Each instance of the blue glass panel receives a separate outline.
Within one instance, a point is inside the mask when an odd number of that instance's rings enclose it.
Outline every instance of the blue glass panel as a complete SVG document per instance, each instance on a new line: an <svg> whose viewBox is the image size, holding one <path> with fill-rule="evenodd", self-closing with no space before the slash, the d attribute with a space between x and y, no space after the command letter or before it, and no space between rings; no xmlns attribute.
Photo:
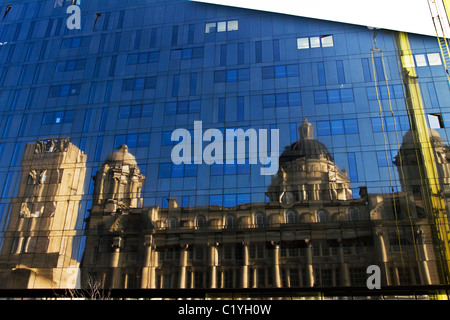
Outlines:
<svg viewBox="0 0 450 320"><path fill-rule="evenodd" d="M171 163L164 163L159 165L159 178L167 178L171 177L172 165Z"/></svg>
<svg viewBox="0 0 450 320"><path fill-rule="evenodd" d="M192 59L193 55L193 49L191 48L187 48L182 50L181 59L184 60Z"/></svg>
<svg viewBox="0 0 450 320"><path fill-rule="evenodd" d="M215 175L223 175L224 171L224 166L223 164L219 164L213 163L210 167L210 174L214 176Z"/></svg>
<svg viewBox="0 0 450 320"><path fill-rule="evenodd" d="M354 101L354 97L353 90L352 88L347 88L345 89L340 89L340 96L341 102L352 102Z"/></svg>
<svg viewBox="0 0 450 320"><path fill-rule="evenodd" d="M284 65L280 66L275 66L274 69L275 78L282 78L287 76L287 73L286 66Z"/></svg>
<svg viewBox="0 0 450 320"><path fill-rule="evenodd" d="M66 123L72 123L74 119L75 112L72 110L68 110L70 111L65 111L63 120L65 124Z"/></svg>
<svg viewBox="0 0 450 320"><path fill-rule="evenodd" d="M173 76L172 87L172 97L174 97L178 96L179 82L179 75L175 75Z"/></svg>
<svg viewBox="0 0 450 320"><path fill-rule="evenodd" d="M128 91L133 90L134 84L134 79L125 79L123 83L123 90Z"/></svg>
<svg viewBox="0 0 450 320"><path fill-rule="evenodd" d="M331 128L331 132L333 135L336 134L344 134L345 132L344 128L344 124L343 120L331 120L330 122Z"/></svg>
<svg viewBox="0 0 450 320"><path fill-rule="evenodd" d="M102 111L100 122L99 130L102 131L106 130L105 129L106 123L108 112L108 108L103 108Z"/></svg>
<svg viewBox="0 0 450 320"><path fill-rule="evenodd" d="M295 77L299 76L299 66L296 64L292 64L294 65L287 65L286 68L287 77Z"/></svg>
<svg viewBox="0 0 450 320"><path fill-rule="evenodd" d="M273 60L275 61L279 61L280 59L280 55L279 40L275 39L274 41L273 39Z"/></svg>
<svg viewBox="0 0 450 320"><path fill-rule="evenodd" d="M238 97L238 121L243 121L244 119L244 97Z"/></svg>
<svg viewBox="0 0 450 320"><path fill-rule="evenodd" d="M163 132L162 135L162 145L171 145L177 142L170 141L172 140L171 139L172 132L170 131L168 132Z"/></svg>
<svg viewBox="0 0 450 320"><path fill-rule="evenodd" d="M226 194L222 196L224 197L223 198L224 204L222 204L226 207L231 207L236 206L236 195L234 194Z"/></svg>
<svg viewBox="0 0 450 320"><path fill-rule="evenodd" d="M182 52L182 50L180 49L176 49L171 51L171 60L178 61L176 60L181 60Z"/></svg>
<svg viewBox="0 0 450 320"><path fill-rule="evenodd" d="M8 172L6 179L7 180L3 183L3 187L2 198L7 198L8 194L12 179L13 175L13 172Z"/></svg>
<svg viewBox="0 0 450 320"><path fill-rule="evenodd" d="M10 162L10 166L16 166L19 158L19 152L21 145L20 141L19 143L18 141L15 145L12 157Z"/></svg>
<svg viewBox="0 0 450 320"><path fill-rule="evenodd" d="M218 122L224 122L225 118L225 98L219 98L219 102L218 117Z"/></svg>
<svg viewBox="0 0 450 320"><path fill-rule="evenodd" d="M43 120L42 119L42 124L52 124L53 122L53 113L44 113Z"/></svg>
<svg viewBox="0 0 450 320"><path fill-rule="evenodd" d="M345 133L348 134L354 134L359 133L358 127L358 123L356 119L347 119L345 120L344 121Z"/></svg>
<svg viewBox="0 0 450 320"><path fill-rule="evenodd" d="M355 153L351 152L348 153L349 171L349 176L351 181L353 182L357 182L358 180L357 165Z"/></svg>
<svg viewBox="0 0 450 320"><path fill-rule="evenodd" d="M236 70L228 70L226 73L226 81L229 82L233 82L238 80L238 71Z"/></svg>
<svg viewBox="0 0 450 320"><path fill-rule="evenodd" d="M215 205L222 206L223 204L223 199L222 201L223 196L221 195L211 195L210 197L209 204L211 205Z"/></svg>
<svg viewBox="0 0 450 320"><path fill-rule="evenodd" d="M319 91L314 91L314 100L315 104L323 104L328 102L327 95L327 91L325 90L317 90Z"/></svg>
<svg viewBox="0 0 450 320"><path fill-rule="evenodd" d="M214 76L214 82L216 83L220 83L225 82L226 78L226 72L224 71L215 71Z"/></svg>
<svg viewBox="0 0 450 320"><path fill-rule="evenodd" d="M431 102L431 107L434 108L439 108L439 103L434 83L430 82L428 82L427 85L427 87Z"/></svg>
<svg viewBox="0 0 450 320"><path fill-rule="evenodd" d="M243 43L239 43L238 46L238 64L244 64L245 60L245 48Z"/></svg>
<svg viewBox="0 0 450 320"><path fill-rule="evenodd" d="M371 120L372 124L372 128L373 132L382 132L384 129L385 127L384 120L383 123L382 123L380 118L372 118Z"/></svg>
<svg viewBox="0 0 450 320"><path fill-rule="evenodd" d="M331 89L327 91L328 98L328 102L331 103L336 103L341 102L340 94L340 90L338 89Z"/></svg>
<svg viewBox="0 0 450 320"><path fill-rule="evenodd" d="M165 106L165 114L169 115L173 115L177 113L177 103L175 102L167 102Z"/></svg>
<svg viewBox="0 0 450 320"><path fill-rule="evenodd" d="M153 104L144 104L142 107L142 117L149 117L153 115Z"/></svg>
<svg viewBox="0 0 450 320"><path fill-rule="evenodd" d="M404 97L403 85L394 85L392 86L393 90L393 94L394 98L401 99L405 98Z"/></svg>
<svg viewBox="0 0 450 320"><path fill-rule="evenodd" d="M387 167L388 165L387 159L386 156L386 152L384 151L378 151L376 152L377 158L377 162L380 167Z"/></svg>
<svg viewBox="0 0 450 320"><path fill-rule="evenodd" d="M126 144L129 148L133 148L138 146L138 135L136 134L128 134L126 137Z"/></svg>
<svg viewBox="0 0 450 320"><path fill-rule="evenodd" d="M382 59L380 57L376 57L374 58L376 73L378 80L379 81L383 81L385 80L385 76L384 72L383 63Z"/></svg>
<svg viewBox="0 0 450 320"><path fill-rule="evenodd" d="M92 109L87 109L89 110L86 110L84 122L83 128L83 132L88 132L89 128L90 120L91 119Z"/></svg>
<svg viewBox="0 0 450 320"><path fill-rule="evenodd" d="M262 43L261 41L257 41L255 44L255 61L258 63L262 62Z"/></svg>
<svg viewBox="0 0 450 320"><path fill-rule="evenodd" d="M122 106L121 108L120 106L119 113L119 119L125 119L130 117L130 108L132 107L128 106Z"/></svg>
<svg viewBox="0 0 450 320"><path fill-rule="evenodd" d="M196 113L201 111L201 101L199 100L193 100L189 102L189 113Z"/></svg>
<svg viewBox="0 0 450 320"><path fill-rule="evenodd" d="M61 72L65 71L66 62L64 61L62 62L58 62L55 69L55 72Z"/></svg>
<svg viewBox="0 0 450 320"><path fill-rule="evenodd" d="M249 73L249 69L239 69L238 72L238 80L241 81L248 81L250 76Z"/></svg>
<svg viewBox="0 0 450 320"><path fill-rule="evenodd" d="M263 107L267 108L268 107L275 107L275 95L273 94L267 94L263 95Z"/></svg>
<svg viewBox="0 0 450 320"><path fill-rule="evenodd" d="M339 60L335 62L337 63L336 64L338 76L338 81L340 84L344 84L346 82L345 79L345 75L343 61Z"/></svg>
<svg viewBox="0 0 450 320"><path fill-rule="evenodd" d="M130 111L129 117L132 118L136 118L141 116L141 112L142 106L140 105L133 105L135 106L131 106Z"/></svg>
<svg viewBox="0 0 450 320"><path fill-rule="evenodd" d="M195 28L195 24L191 24L189 25L188 34L188 44L192 44L194 42Z"/></svg>
<svg viewBox="0 0 450 320"><path fill-rule="evenodd" d="M367 92L368 100L371 101L377 100L377 89L374 87L368 87L366 88Z"/></svg>
<svg viewBox="0 0 450 320"><path fill-rule="evenodd" d="M200 59L204 57L204 48L202 47L196 47L192 49L192 59Z"/></svg>
<svg viewBox="0 0 450 320"><path fill-rule="evenodd" d="M156 77L152 76L154 77L149 77L145 78L145 89L155 89L156 87L157 77Z"/></svg>
<svg viewBox="0 0 450 320"><path fill-rule="evenodd" d="M225 164L224 169L224 174L236 174L237 172L237 164L235 163L233 164Z"/></svg>
<svg viewBox="0 0 450 320"><path fill-rule="evenodd" d="M262 78L265 79L273 79L275 77L274 68L271 66L267 67L263 67L262 70Z"/></svg>
<svg viewBox="0 0 450 320"><path fill-rule="evenodd" d="M330 122L328 121L318 121L317 124L317 133L319 136L324 135L330 135L331 133Z"/></svg>
<svg viewBox="0 0 450 320"><path fill-rule="evenodd" d="M319 85L324 85L326 84L325 77L324 63L322 62L318 62L317 64L317 68L319 81Z"/></svg>
<svg viewBox="0 0 450 320"><path fill-rule="evenodd" d="M125 144L126 144L127 139L127 135L117 135L115 136L114 145L114 149L116 149Z"/></svg>
<svg viewBox="0 0 450 320"><path fill-rule="evenodd" d="M142 53L138 54L138 59L137 63L141 64L146 63L147 63L149 58L148 57L148 53Z"/></svg>
<svg viewBox="0 0 450 320"><path fill-rule="evenodd" d="M369 61L367 58L363 58L362 61L363 68L364 78L366 82L371 82L372 80L372 75L370 66Z"/></svg>
<svg viewBox="0 0 450 320"><path fill-rule="evenodd" d="M190 77L190 89L189 93L190 95L194 95L196 94L197 82L197 73L192 73Z"/></svg>
<svg viewBox="0 0 450 320"><path fill-rule="evenodd" d="M134 85L134 89L137 90L144 89L145 85L145 79L143 78L137 78L136 80L135 78Z"/></svg>
<svg viewBox="0 0 450 320"><path fill-rule="evenodd" d="M197 176L197 171L198 165L196 164L186 164L184 170L184 176L187 177L193 177Z"/></svg>
<svg viewBox="0 0 450 320"><path fill-rule="evenodd" d="M179 101L177 105L177 114L184 114L189 112L189 101Z"/></svg>
<svg viewBox="0 0 450 320"><path fill-rule="evenodd" d="M172 168L171 177L183 177L184 175L184 164L182 163L180 164L172 164Z"/></svg>
<svg viewBox="0 0 450 320"><path fill-rule="evenodd" d="M298 92L294 92L296 93L290 93L288 94L289 104L291 106L300 106L301 104L301 94Z"/></svg>
<svg viewBox="0 0 450 320"><path fill-rule="evenodd" d="M28 115L24 115L21 122L20 123L19 131L18 135L19 137L23 137L24 131L25 133L25 129L28 119Z"/></svg>
<svg viewBox="0 0 450 320"><path fill-rule="evenodd" d="M220 47L220 64L221 66L225 66L227 63L227 46L226 44L222 44Z"/></svg>
<svg viewBox="0 0 450 320"><path fill-rule="evenodd" d="M276 95L276 106L279 107L288 106L289 104L288 98L288 94L286 93L279 93L277 94Z"/></svg>
<svg viewBox="0 0 450 320"><path fill-rule="evenodd" d="M297 141L298 139L297 132L298 134L297 125L296 123L290 123L289 127L290 129L290 142L292 143Z"/></svg>

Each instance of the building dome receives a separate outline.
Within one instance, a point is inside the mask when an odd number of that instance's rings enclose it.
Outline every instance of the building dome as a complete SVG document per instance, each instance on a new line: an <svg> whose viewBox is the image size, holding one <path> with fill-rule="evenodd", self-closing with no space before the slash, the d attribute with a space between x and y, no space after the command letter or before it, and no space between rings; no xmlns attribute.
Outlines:
<svg viewBox="0 0 450 320"><path fill-rule="evenodd" d="M313 159L317 159L324 158L330 161L334 161L327 147L322 143L318 141L313 138L313 129L311 124L304 118L303 122L299 129L300 135L301 136L299 140L286 147L282 154L281 154L279 162L281 167L285 164L296 160L300 158Z"/></svg>
<svg viewBox="0 0 450 320"><path fill-rule="evenodd" d="M129 154L128 147L125 145L121 145L118 149L113 152L107 157L106 162L120 162L124 165L137 165L137 163L135 158L130 152Z"/></svg>

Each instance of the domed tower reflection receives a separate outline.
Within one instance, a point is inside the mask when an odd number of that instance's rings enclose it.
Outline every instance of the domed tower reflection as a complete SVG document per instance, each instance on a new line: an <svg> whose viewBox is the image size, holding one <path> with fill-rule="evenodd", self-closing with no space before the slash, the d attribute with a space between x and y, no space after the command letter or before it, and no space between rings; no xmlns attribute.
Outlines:
<svg viewBox="0 0 450 320"><path fill-rule="evenodd" d="M398 172L401 184L402 190L413 196L418 202L422 196L421 183L421 171L419 170L419 160L418 151L413 140L413 135L411 129L404 135L402 144L397 155L396 155L394 163L397 167ZM429 151L433 153L436 173L439 186L446 196L450 195L450 147L442 142L446 141L441 138L438 132L432 129L428 129L428 133L430 144Z"/></svg>
<svg viewBox="0 0 450 320"><path fill-rule="evenodd" d="M300 135L299 140L286 147L285 151L281 155L279 161L280 165L278 173L268 190L268 194L271 201L289 204L295 201L347 200L352 199L352 192L350 186L350 181L346 174L345 170L340 171L327 147L313 137L313 126L305 118L299 129Z"/></svg>

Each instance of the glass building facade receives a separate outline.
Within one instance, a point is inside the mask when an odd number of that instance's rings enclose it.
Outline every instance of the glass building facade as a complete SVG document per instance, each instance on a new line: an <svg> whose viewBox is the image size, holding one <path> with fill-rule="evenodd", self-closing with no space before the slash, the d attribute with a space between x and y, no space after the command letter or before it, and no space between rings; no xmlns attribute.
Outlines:
<svg viewBox="0 0 450 320"><path fill-rule="evenodd" d="M445 63L437 38L327 21L181 0L84 0L76 4L81 10L81 29L68 29L66 8L73 2L64 0L0 1L0 122L0 288L77 288L98 283L105 288L312 288L366 286L368 266L379 266L382 286L449 284L448 209L450 175L448 137L450 125L450 92ZM233 153L229 162L225 141L233 143L247 142L245 151ZM172 152L190 139L181 153L185 162L175 163ZM264 169L277 163L275 174L264 174ZM176 129L185 129L183 138L172 136ZM235 129L236 140L226 134ZM207 164L205 153L216 162ZM271 152L280 151L267 162Z"/></svg>

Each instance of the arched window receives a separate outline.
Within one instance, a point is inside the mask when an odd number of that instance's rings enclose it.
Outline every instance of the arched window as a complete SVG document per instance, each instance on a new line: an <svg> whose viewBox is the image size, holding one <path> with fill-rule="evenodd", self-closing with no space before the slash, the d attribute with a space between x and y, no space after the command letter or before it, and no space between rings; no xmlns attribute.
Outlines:
<svg viewBox="0 0 450 320"><path fill-rule="evenodd" d="M228 215L225 220L225 228L230 229L232 229L236 227L236 220L234 216L232 215Z"/></svg>
<svg viewBox="0 0 450 320"><path fill-rule="evenodd" d="M205 228L206 226L206 220L204 216L198 216L196 222L196 227L199 229Z"/></svg>
<svg viewBox="0 0 450 320"><path fill-rule="evenodd" d="M350 208L348 211L348 217L349 221L356 221L360 219L359 210L356 208Z"/></svg>
<svg viewBox="0 0 450 320"><path fill-rule="evenodd" d="M287 210L286 217L286 223L296 223L297 221L297 213L295 211L291 210L289 210L288 212Z"/></svg>
<svg viewBox="0 0 450 320"><path fill-rule="evenodd" d="M175 217L171 217L168 221L168 227L169 229L173 229L177 228L177 219Z"/></svg>
<svg viewBox="0 0 450 320"><path fill-rule="evenodd" d="M260 228L264 227L265 221L264 214L260 212L259 212L254 215L254 224L256 228Z"/></svg>
<svg viewBox="0 0 450 320"><path fill-rule="evenodd" d="M317 213L317 222L326 222L327 220L327 213L323 210L319 210Z"/></svg>

